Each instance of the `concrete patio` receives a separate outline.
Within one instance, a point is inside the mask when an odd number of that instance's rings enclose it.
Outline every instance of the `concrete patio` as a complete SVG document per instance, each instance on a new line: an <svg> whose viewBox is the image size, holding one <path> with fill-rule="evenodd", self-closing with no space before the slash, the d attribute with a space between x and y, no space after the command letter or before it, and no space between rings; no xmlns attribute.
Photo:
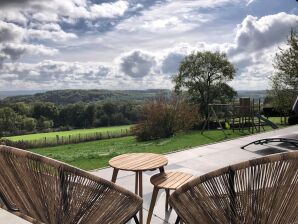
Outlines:
<svg viewBox="0 0 298 224"><path fill-rule="evenodd" d="M294 135L298 136L298 125L280 129L264 133L252 135L245 137L213 144L207 145L165 155L169 160L168 166L165 167L166 171L175 170L191 173L198 176L222 167L247 160L264 156L271 154L284 152L295 149L287 144L278 143L274 143L266 145L251 145L244 150L239 147L255 140L266 138L279 137L289 135ZM176 215L174 211L165 212L165 191L159 191L157 201L151 223L157 224L168 223L175 223ZM144 202L143 206L144 212L144 223L145 223L148 212L153 187L150 182L150 177L158 171L151 171L143 173L143 186ZM117 184L131 191L134 191L134 184L135 178L134 173L125 171L120 171L117 180ZM23 224L28 223L12 215L3 210L0 209L0 224L5 224L9 223L18 224ZM103 169L92 171L92 173L106 179L111 179L112 175L112 169L110 168Z"/></svg>

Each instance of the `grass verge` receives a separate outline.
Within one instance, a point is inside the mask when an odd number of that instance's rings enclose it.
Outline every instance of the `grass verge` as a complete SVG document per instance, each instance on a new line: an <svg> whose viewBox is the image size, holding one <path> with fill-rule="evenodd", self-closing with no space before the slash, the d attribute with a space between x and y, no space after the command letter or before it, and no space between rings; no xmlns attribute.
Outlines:
<svg viewBox="0 0 298 224"><path fill-rule="evenodd" d="M179 133L171 138L144 142L137 142L133 136L104 140L59 146L47 148L40 148L29 150L31 151L46 156L68 163L86 170L90 170L107 166L109 159L115 156L126 153L137 152L166 153L211 143L218 142L223 140L235 138L247 135L249 133L243 133L237 131L233 132L230 130L226 131L227 135L227 139L221 130L215 130L213 131L207 131L202 134L198 131L193 131L186 133Z"/></svg>
<svg viewBox="0 0 298 224"><path fill-rule="evenodd" d="M60 137L76 136L80 134L82 136L87 134L98 133L102 133L111 132L115 133L128 130L130 129L131 125L122 125L122 126L102 127L98 128L84 129L77 129L69 131L50 132L46 133L29 134L25 135L13 136L9 137L5 137L5 139L8 139L12 141L29 141L42 139L47 138L54 138L58 135Z"/></svg>

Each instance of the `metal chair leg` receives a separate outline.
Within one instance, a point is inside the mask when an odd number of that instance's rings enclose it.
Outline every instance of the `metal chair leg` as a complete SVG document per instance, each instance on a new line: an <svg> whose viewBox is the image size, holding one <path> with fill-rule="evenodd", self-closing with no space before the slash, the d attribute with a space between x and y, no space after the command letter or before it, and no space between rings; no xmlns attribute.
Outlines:
<svg viewBox="0 0 298 224"><path fill-rule="evenodd" d="M138 219L136 214L135 216L134 214L133 218L136 224L140 224Z"/></svg>
<svg viewBox="0 0 298 224"><path fill-rule="evenodd" d="M177 218L175 222L175 224L179 224L181 220L180 216L177 216Z"/></svg>

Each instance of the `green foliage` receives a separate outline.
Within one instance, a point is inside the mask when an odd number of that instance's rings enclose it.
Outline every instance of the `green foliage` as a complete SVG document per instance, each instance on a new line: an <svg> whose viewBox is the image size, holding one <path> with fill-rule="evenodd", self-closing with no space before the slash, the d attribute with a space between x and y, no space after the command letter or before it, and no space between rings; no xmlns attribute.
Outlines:
<svg viewBox="0 0 298 224"><path fill-rule="evenodd" d="M167 99L164 97L159 97L154 100L150 101L143 106L142 113L141 122L133 127L133 131L139 141L146 141L154 139L162 138L166 138L171 136L175 133L179 131L185 130L189 130L198 122L199 118L198 114L198 110L195 106L191 105L180 99L176 97L172 97L171 99Z"/></svg>
<svg viewBox="0 0 298 224"><path fill-rule="evenodd" d="M8 97L2 100L1 103L4 104L22 102L28 103L41 102L49 102L53 103L57 105L64 105L68 104L87 103L98 102L102 103L109 102L142 102L147 99L149 99L156 96L156 94L163 93L169 94L171 92L168 90L157 89L147 90L100 90L96 89L92 90L71 89L67 90L62 90L48 91L44 93L38 93L33 95L19 96Z"/></svg>
<svg viewBox="0 0 298 224"><path fill-rule="evenodd" d="M287 41L287 47L283 49L280 48L280 51L276 54L273 65L275 69L275 72L271 80L272 82L272 89L269 93L269 97L271 97L273 102L272 103L273 105L278 111L286 116L290 110L298 94L298 36L296 32L292 29L289 37Z"/></svg>
<svg viewBox="0 0 298 224"><path fill-rule="evenodd" d="M82 103L74 104L70 104L63 106L56 105L52 103L37 102L32 104L20 103L11 104L2 108L0 106L0 125L1 123L0 132L4 135L21 134L39 131L46 131L61 130L77 128L86 128L122 125L136 123L139 118L139 114L140 106L137 104L126 102L113 103L109 102L101 104L90 103L86 104Z"/></svg>
<svg viewBox="0 0 298 224"><path fill-rule="evenodd" d="M186 90L193 101L199 105L201 110L205 116L208 116L208 109L207 105L214 102L216 100L222 102L226 102L231 100L237 93L225 82L232 80L235 74L235 69L233 65L229 62L225 54L217 52L213 53L209 51L204 52L195 52L185 58L181 63L178 74L174 77L175 87L175 92L180 93L184 90Z"/></svg>
<svg viewBox="0 0 298 224"><path fill-rule="evenodd" d="M17 102L19 103L12 104L11 107L17 114L26 116L30 114L31 112L31 107L27 104L26 104L23 102Z"/></svg>
<svg viewBox="0 0 298 224"><path fill-rule="evenodd" d="M8 107L3 107L5 108L0 108L0 132L2 133L11 131L15 130L16 126L16 123L17 115L14 111L14 110Z"/></svg>
<svg viewBox="0 0 298 224"><path fill-rule="evenodd" d="M30 132L31 131L35 130L37 126L37 122L36 119L32 118L25 117L23 120L23 129Z"/></svg>
<svg viewBox="0 0 298 224"><path fill-rule="evenodd" d="M58 108L55 104L46 102L47 103L41 102L37 102L39 103L34 103L33 108L32 117L36 118L37 119L41 119L39 118L45 117L52 120L56 118L58 116L59 110L58 112Z"/></svg>

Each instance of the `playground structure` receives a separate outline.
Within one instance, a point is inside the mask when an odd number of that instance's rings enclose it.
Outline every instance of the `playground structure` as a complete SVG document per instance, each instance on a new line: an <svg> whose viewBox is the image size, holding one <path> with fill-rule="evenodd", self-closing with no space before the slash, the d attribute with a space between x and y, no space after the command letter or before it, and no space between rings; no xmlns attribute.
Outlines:
<svg viewBox="0 0 298 224"><path fill-rule="evenodd" d="M247 131L251 133L257 133L264 129L264 126L268 125L275 129L279 127L261 114L261 100L259 99L256 104L255 99L245 98L240 98L238 102L233 101L233 104L208 104L208 117L204 121L203 126L201 131L202 133L207 129L209 130L211 125L213 129L215 125L217 125L217 129L221 129L226 136L225 129L232 129L233 131L237 130L242 132Z"/></svg>

